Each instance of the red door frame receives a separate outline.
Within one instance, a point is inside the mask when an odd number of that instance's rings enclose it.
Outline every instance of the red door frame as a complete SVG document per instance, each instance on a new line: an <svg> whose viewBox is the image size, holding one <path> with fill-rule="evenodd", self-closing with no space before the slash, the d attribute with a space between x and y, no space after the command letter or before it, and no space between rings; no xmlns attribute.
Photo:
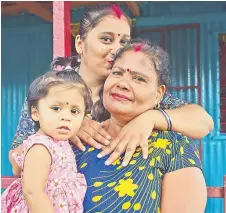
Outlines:
<svg viewBox="0 0 226 213"><path fill-rule="evenodd" d="M71 2L69 1L53 1L53 59L57 56L71 56L71 30L70 26L71 22Z"/></svg>

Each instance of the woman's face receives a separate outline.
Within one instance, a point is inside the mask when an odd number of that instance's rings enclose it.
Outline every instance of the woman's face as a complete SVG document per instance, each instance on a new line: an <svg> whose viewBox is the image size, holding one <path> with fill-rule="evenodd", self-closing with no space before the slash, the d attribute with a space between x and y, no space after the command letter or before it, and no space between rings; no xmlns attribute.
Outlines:
<svg viewBox="0 0 226 213"><path fill-rule="evenodd" d="M110 112L113 117L117 119L121 122L126 123L140 114L144 112L149 109L153 109L161 100L164 94L165 90L165 85L158 86L158 76L155 70L153 63L148 56L141 52L128 51L123 54L115 63L110 74L106 80L104 86L103 101L105 109Z"/></svg>
<svg viewBox="0 0 226 213"><path fill-rule="evenodd" d="M92 72L98 75L105 80L109 74L109 70L112 66L112 62L115 54L117 50L123 46L130 38L130 27L125 17L123 15L120 19L114 16L108 16L103 18L91 31L89 31L85 39L81 40L80 36L77 36L76 41L76 49L78 53L82 53L81 56L81 66L85 67Z"/></svg>

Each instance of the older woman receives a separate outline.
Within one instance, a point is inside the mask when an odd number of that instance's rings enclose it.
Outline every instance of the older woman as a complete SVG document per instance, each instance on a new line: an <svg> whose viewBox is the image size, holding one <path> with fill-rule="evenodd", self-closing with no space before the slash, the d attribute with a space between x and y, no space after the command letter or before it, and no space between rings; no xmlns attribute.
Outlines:
<svg viewBox="0 0 226 213"><path fill-rule="evenodd" d="M205 208L206 200L206 187L204 178L201 169L201 165L197 148L192 140L178 133L171 131L157 131L152 133L148 140L148 150L149 156L147 161L143 159L141 153L141 149L137 148L133 156L131 161L127 167L122 166L123 155L112 164L114 165L106 166L104 163L107 158L99 159L96 156L100 151L88 146L85 152L81 152L75 149L76 159L80 168L80 172L85 174L88 186L84 204L85 212L101 212L105 213L116 212L145 212L152 213L156 212L167 213L203 213ZM109 125L104 128L112 135L113 139L117 137L122 128L137 116L149 110L156 108L162 99L166 90L169 71L169 58L166 52L159 47L146 41L133 41L127 45L118 53L114 62L112 70L104 85L103 96L103 100L101 99L95 113L98 116L101 107L104 107L110 115ZM135 140L130 141L135 143Z"/></svg>
<svg viewBox="0 0 226 213"><path fill-rule="evenodd" d="M92 91L92 98L94 102L99 101L99 91L103 84L109 74L114 56L119 48L124 46L131 39L131 22L129 17L116 5L107 5L105 6L99 6L91 8L84 14L80 24L79 34L76 38L76 49L79 57L78 71L88 86ZM143 151L145 159L148 154L147 140L153 129L166 130L169 128L163 114L156 110L151 109L144 112L127 123L122 129L116 138L110 144L103 154L107 154L115 150L109 159L109 163L113 162L126 148L125 166L134 153L136 147L140 145ZM168 113L172 123L170 129L180 132L187 136L194 138L201 138L210 132L213 128L213 123L212 119L202 107L194 104L187 104L183 101L173 97L169 94L165 93L161 100L161 108L168 106L164 113ZM85 148L82 144L80 140L91 145L96 148L101 148L101 144L108 145L111 135L105 130L101 124L93 120L85 119L83 125L77 136L75 136L70 140L82 150ZM22 141L35 132L34 123L28 113L27 102L25 102L21 115L16 135L13 141L12 148L15 149Z"/></svg>

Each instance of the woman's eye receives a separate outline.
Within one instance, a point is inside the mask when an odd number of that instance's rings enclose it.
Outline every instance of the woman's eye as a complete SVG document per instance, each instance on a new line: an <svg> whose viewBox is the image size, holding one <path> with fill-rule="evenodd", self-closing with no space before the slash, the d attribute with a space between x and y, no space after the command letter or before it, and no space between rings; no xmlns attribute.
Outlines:
<svg viewBox="0 0 226 213"><path fill-rule="evenodd" d="M129 41L130 40L121 40L121 42L119 42L123 45L121 46L125 46Z"/></svg>
<svg viewBox="0 0 226 213"><path fill-rule="evenodd" d="M61 109L59 106L54 106L51 108L55 111L59 112Z"/></svg>
<svg viewBox="0 0 226 213"><path fill-rule="evenodd" d="M102 37L101 40L105 43L111 43L112 41L113 40L109 37Z"/></svg>
<svg viewBox="0 0 226 213"><path fill-rule="evenodd" d="M122 74L122 72L118 71L112 71L112 75L116 75L121 76Z"/></svg>
<svg viewBox="0 0 226 213"><path fill-rule="evenodd" d="M143 78L138 76L136 77L134 77L134 79L140 82L145 82L147 81Z"/></svg>
<svg viewBox="0 0 226 213"><path fill-rule="evenodd" d="M72 109L71 112L73 115L81 113L78 111L80 110L75 109Z"/></svg>

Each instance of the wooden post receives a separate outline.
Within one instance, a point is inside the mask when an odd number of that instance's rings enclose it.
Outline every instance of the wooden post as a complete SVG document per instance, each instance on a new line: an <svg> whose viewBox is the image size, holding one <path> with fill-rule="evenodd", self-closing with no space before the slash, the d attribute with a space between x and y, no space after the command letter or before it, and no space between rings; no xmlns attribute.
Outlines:
<svg viewBox="0 0 226 213"><path fill-rule="evenodd" d="M53 1L53 57L60 56L71 56L71 31L70 27L71 21L71 2L67 1Z"/></svg>

